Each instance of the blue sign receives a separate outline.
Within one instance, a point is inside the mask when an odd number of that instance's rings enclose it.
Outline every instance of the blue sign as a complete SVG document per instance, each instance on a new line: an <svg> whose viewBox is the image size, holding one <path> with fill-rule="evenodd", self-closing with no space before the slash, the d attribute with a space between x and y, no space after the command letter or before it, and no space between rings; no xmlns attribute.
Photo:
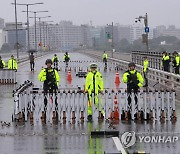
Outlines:
<svg viewBox="0 0 180 154"><path fill-rule="evenodd" d="M145 32L148 33L149 33L149 27L145 27Z"/></svg>

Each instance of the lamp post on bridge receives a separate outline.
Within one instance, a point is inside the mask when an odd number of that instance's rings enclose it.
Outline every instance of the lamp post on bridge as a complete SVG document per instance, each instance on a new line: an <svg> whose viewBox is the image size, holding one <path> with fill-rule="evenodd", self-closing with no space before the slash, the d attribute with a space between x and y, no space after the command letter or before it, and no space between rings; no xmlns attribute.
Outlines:
<svg viewBox="0 0 180 154"><path fill-rule="evenodd" d="M42 47L42 36L41 23L41 19L44 18L48 18L52 16L45 16L43 17L35 17L39 19L39 32L40 38L39 36L39 41L38 46L39 44L40 48ZM28 17L31 18L35 18L33 17ZM40 50L41 50L41 49L40 49Z"/></svg>
<svg viewBox="0 0 180 154"><path fill-rule="evenodd" d="M37 19L36 14L38 13L47 12L49 11L27 11L33 13L34 13L34 18L35 22L34 20L35 24L34 27L35 25L35 48L37 51L37 42L36 29L36 17ZM24 12L28 12L26 11L21 11Z"/></svg>
<svg viewBox="0 0 180 154"><path fill-rule="evenodd" d="M30 40L29 27L29 13L28 15L29 10L29 6L43 4L45 3L26 3L28 4L20 3L16 3L16 0L15 1L15 3L10 3L14 5L15 5L15 11L16 9L16 5L20 5L25 6L27 7L27 11L24 12L27 12L27 32L28 36L27 39L28 47L27 48L29 52L30 48ZM16 37L18 37L18 34L16 34ZM16 17L17 19L17 15L15 15ZM16 24L17 26L17 22L16 20ZM17 40L16 42L18 42Z"/></svg>
<svg viewBox="0 0 180 154"><path fill-rule="evenodd" d="M44 47L48 46L47 45L47 41L49 40L49 44L50 44L50 40L48 39L50 39L48 33L49 35L48 22L51 23L54 21L43 21L43 29L44 35L44 39L43 44L44 42ZM46 24L46 25L45 26L45 24Z"/></svg>
<svg viewBox="0 0 180 154"><path fill-rule="evenodd" d="M107 28L106 32L108 40L111 41L111 55L113 59L114 45L114 39L113 32L114 30L113 21L112 24L107 24Z"/></svg>
<svg viewBox="0 0 180 154"><path fill-rule="evenodd" d="M146 12L145 16L140 16L136 18L134 19L136 19L135 22L138 23L136 22L141 22L141 18L142 19L144 20L144 24L145 28L144 30L146 34L142 34L142 41L145 45L146 43L146 50L148 53L149 49L148 36L149 31L148 22L148 16Z"/></svg>

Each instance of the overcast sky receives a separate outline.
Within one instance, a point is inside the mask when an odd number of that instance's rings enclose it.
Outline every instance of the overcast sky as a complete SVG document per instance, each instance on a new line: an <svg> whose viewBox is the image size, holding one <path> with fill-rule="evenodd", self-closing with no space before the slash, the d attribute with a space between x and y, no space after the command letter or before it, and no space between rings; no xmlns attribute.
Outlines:
<svg viewBox="0 0 180 154"><path fill-rule="evenodd" d="M47 16L53 16L48 19L42 19L45 20L51 20L55 23L59 23L59 21L64 20L72 21L75 25L85 24L89 24L91 20L94 26L110 24L113 20L114 23L119 23L123 25L130 25L134 24L135 18L139 16L139 15L144 16L147 11L148 15L149 27L154 27L160 25L174 25L180 29L180 0L17 0L17 3L25 3L44 2L43 5L30 6L29 11L43 11L48 10L48 13L38 13L37 15L38 17ZM10 4L15 0L0 0L0 17L6 20L4 22L15 22L14 11L14 5ZM17 6L18 14L18 21L22 22L26 22L26 13L20 11L26 10L26 6ZM33 16L33 13L30 13L30 16ZM31 19L30 22L33 23L33 19Z"/></svg>

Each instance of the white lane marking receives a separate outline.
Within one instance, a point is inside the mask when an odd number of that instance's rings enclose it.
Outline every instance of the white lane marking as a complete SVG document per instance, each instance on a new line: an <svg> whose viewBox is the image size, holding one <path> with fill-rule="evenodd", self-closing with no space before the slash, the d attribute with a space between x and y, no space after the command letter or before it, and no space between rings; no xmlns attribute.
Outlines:
<svg viewBox="0 0 180 154"><path fill-rule="evenodd" d="M117 137L112 137L113 140L116 146L117 150L123 154L127 154L127 153L123 147L123 146L119 138Z"/></svg>

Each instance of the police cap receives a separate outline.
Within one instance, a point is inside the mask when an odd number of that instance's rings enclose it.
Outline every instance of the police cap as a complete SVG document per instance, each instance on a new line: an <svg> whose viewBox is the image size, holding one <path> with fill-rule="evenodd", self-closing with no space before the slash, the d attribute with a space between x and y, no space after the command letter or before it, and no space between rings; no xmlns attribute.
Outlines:
<svg viewBox="0 0 180 154"><path fill-rule="evenodd" d="M134 66L135 68L136 66L134 62L131 62L127 65L130 67Z"/></svg>
<svg viewBox="0 0 180 154"><path fill-rule="evenodd" d="M47 59L45 63L47 65L49 63L53 64L52 63L52 60L51 59Z"/></svg>
<svg viewBox="0 0 180 154"><path fill-rule="evenodd" d="M97 64L96 63L92 63L91 65L90 63L90 68L97 68Z"/></svg>

